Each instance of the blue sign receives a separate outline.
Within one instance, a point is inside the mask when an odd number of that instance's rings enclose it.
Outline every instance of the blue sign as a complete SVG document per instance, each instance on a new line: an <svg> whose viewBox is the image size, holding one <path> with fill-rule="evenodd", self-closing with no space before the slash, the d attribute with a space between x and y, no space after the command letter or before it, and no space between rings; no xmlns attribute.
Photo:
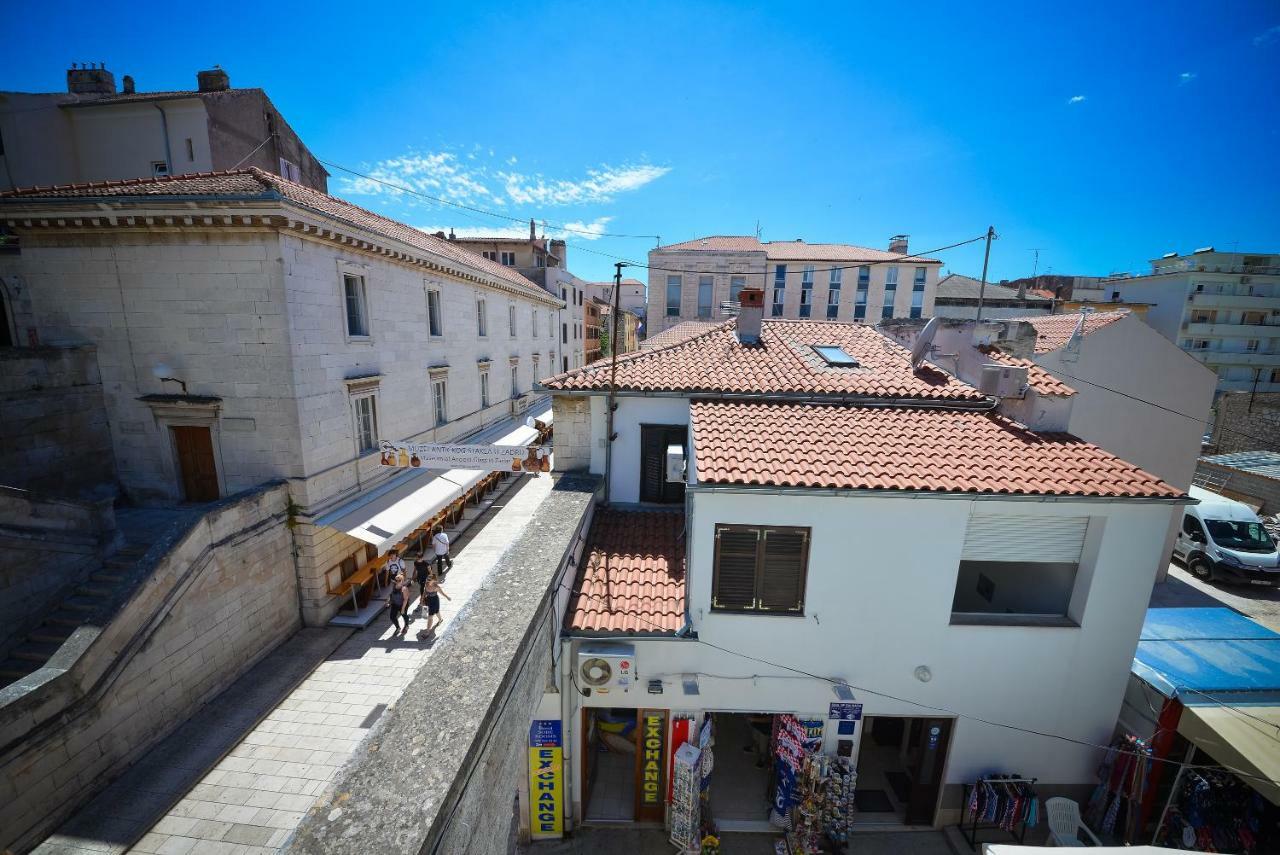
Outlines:
<svg viewBox="0 0 1280 855"><path fill-rule="evenodd" d="M530 747L560 747L562 743L562 731L561 720L533 720L530 729Z"/></svg>
<svg viewBox="0 0 1280 855"><path fill-rule="evenodd" d="M863 705L859 703L834 702L829 704L829 713L828 717L830 720L853 721L861 721Z"/></svg>

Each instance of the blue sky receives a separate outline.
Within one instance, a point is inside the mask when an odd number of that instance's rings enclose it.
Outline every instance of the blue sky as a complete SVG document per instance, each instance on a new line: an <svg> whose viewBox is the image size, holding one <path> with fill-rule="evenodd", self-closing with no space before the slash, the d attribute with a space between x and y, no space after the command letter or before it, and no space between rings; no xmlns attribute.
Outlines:
<svg viewBox="0 0 1280 855"><path fill-rule="evenodd" d="M1030 275L1036 247L1042 272L1093 274L1140 269L1152 256L1209 246L1280 252L1280 6L1272 2L1130 4L1012 4L716 4L688 2L613 4L523 3L310 4L296 8L223 2L209 18L142 0L127 5L18 3L6 13L7 49L0 58L0 90L57 91L70 61L103 61L118 75L133 74L140 91L192 87L196 69L221 63L237 86L262 86L318 157L463 203L592 233L570 235L570 269L592 280L612 274L612 254L642 260L653 239L596 236L600 232L659 236L670 242L707 234L750 234L759 222L764 238L845 242L884 248L891 234L909 232L913 252L950 244L996 227L992 279ZM496 232L505 222L382 191L333 169L330 191L415 225ZM977 276L982 265L980 245L940 254L951 270Z"/></svg>

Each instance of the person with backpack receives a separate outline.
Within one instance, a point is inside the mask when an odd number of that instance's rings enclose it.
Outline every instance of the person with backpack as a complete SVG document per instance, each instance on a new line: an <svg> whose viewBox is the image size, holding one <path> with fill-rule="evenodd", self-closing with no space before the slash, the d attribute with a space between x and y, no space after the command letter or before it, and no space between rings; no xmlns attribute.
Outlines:
<svg viewBox="0 0 1280 855"><path fill-rule="evenodd" d="M407 612L409 601L409 585L403 573L398 573L394 579L391 590L388 596L388 605L392 622L396 629L392 636L402 635L407 631L409 623ZM403 627L401 624L402 617L404 621Z"/></svg>
<svg viewBox="0 0 1280 855"><path fill-rule="evenodd" d="M449 555L450 547L450 539L442 527L437 529L432 539L432 544L435 556L436 573L442 579L446 572L452 568L452 562Z"/></svg>

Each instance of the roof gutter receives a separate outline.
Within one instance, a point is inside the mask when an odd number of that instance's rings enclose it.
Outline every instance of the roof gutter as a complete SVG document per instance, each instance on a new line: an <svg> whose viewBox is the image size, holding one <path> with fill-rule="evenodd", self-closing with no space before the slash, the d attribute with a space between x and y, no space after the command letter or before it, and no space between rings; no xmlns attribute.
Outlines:
<svg viewBox="0 0 1280 855"><path fill-rule="evenodd" d="M703 493L733 493L788 496L830 496L856 498L940 499L974 501L1010 501L1047 503L1106 502L1117 501L1179 506L1196 504L1197 500L1190 497L1096 496L996 493L948 492L921 490L893 490L889 489L788 487L765 485L703 483L686 487L686 492Z"/></svg>
<svg viewBox="0 0 1280 855"><path fill-rule="evenodd" d="M994 410L999 404L998 400L989 396L978 399L889 398L870 396L842 395L817 395L810 393L757 393L751 392L735 393L712 391L635 391L617 390L617 397L667 398L714 401L742 401L843 406L865 406L919 409L940 409L984 412ZM535 384L535 390L572 397L606 396L609 390L562 390Z"/></svg>

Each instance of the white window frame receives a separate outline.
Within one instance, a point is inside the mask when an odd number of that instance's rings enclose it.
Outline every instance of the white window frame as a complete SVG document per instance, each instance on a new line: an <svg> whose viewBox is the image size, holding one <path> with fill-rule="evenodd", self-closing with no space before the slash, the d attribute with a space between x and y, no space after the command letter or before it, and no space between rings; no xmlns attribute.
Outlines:
<svg viewBox="0 0 1280 855"><path fill-rule="evenodd" d="M486 298L477 296L476 301L477 336L483 338L487 338L487 305Z"/></svg>
<svg viewBox="0 0 1280 855"><path fill-rule="evenodd" d="M886 270L886 277L885 282L886 286L893 285L895 288L898 283L898 276L899 268L896 266L889 266Z"/></svg>
<svg viewBox="0 0 1280 855"><path fill-rule="evenodd" d="M339 273L339 290L343 329L347 342L367 342L371 340L371 317L366 276L363 269L341 265ZM358 306L364 327L364 332L352 332L350 322L350 299L347 291L348 279L356 280L358 293Z"/></svg>
<svg viewBox="0 0 1280 855"><path fill-rule="evenodd" d="M354 385L349 386L353 435L357 458L362 458L377 451L380 443L378 420L378 398L379 386L375 383L358 386ZM365 432L365 416L361 409L367 404L368 410L368 423L369 442L367 446L362 442Z"/></svg>
<svg viewBox="0 0 1280 855"><path fill-rule="evenodd" d="M514 358L510 362L511 388L511 398L516 398L520 396L519 381L519 365L518 358Z"/></svg>
<svg viewBox="0 0 1280 855"><path fill-rule="evenodd" d="M492 251L484 250L481 255L487 260L492 261L496 263L498 259L498 255L497 251Z"/></svg>
<svg viewBox="0 0 1280 855"><path fill-rule="evenodd" d="M439 427L448 423L448 394L447 369L430 373L431 403L435 427Z"/></svg>
<svg viewBox="0 0 1280 855"><path fill-rule="evenodd" d="M516 253L512 251L502 251L500 254L500 262L503 266L510 267L516 267Z"/></svg>
<svg viewBox="0 0 1280 855"><path fill-rule="evenodd" d="M479 370L481 409L486 409L491 405L490 386L489 380L490 376L488 365L484 364Z"/></svg>
<svg viewBox="0 0 1280 855"><path fill-rule="evenodd" d="M443 316L442 293L441 289L427 287L427 314L429 338L443 338L444 325Z"/></svg>

